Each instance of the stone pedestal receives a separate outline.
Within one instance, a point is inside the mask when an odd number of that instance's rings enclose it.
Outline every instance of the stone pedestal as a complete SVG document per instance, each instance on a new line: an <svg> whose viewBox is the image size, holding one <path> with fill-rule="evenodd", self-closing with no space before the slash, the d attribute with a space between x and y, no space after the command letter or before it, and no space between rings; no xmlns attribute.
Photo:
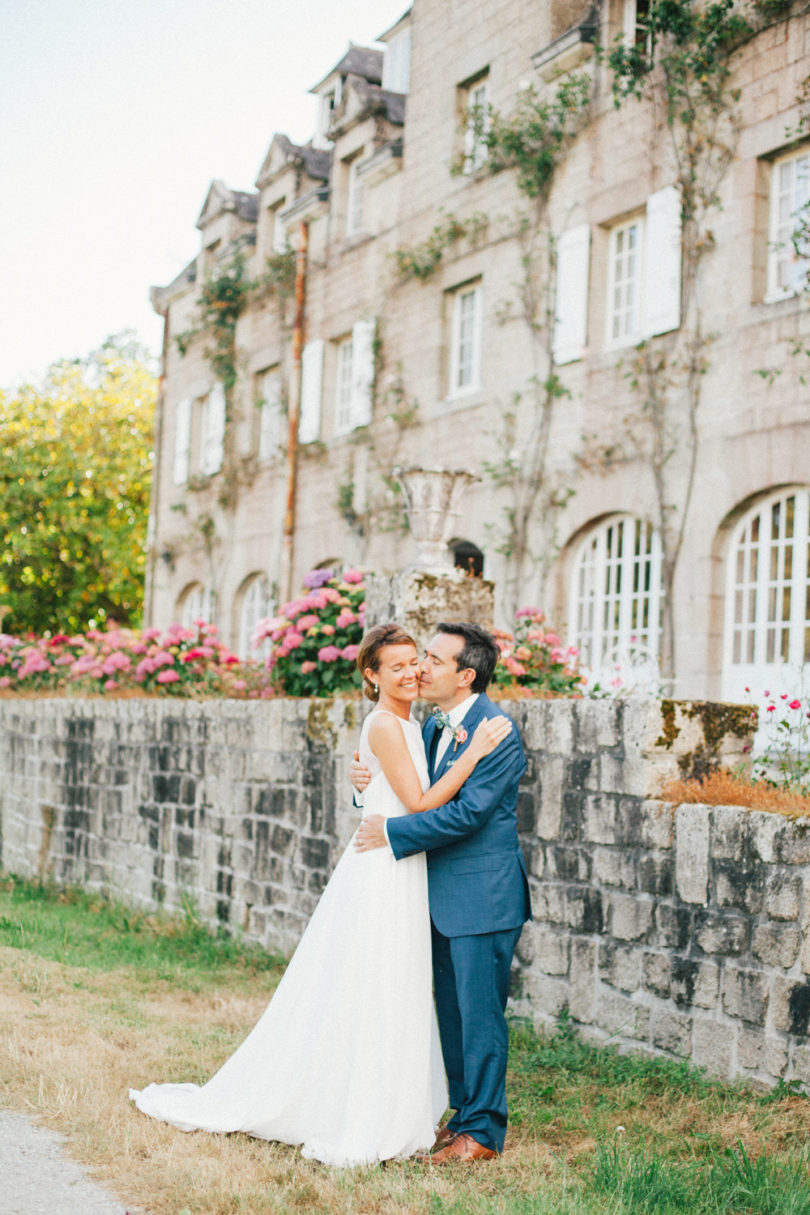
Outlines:
<svg viewBox="0 0 810 1215"><path fill-rule="evenodd" d="M366 600L366 627L391 621L397 622L413 636L420 654L435 632L438 621L470 621L492 629L494 614L494 582L480 578L473 578L457 569L438 572L419 569L410 569L390 576L376 575L368 577Z"/></svg>

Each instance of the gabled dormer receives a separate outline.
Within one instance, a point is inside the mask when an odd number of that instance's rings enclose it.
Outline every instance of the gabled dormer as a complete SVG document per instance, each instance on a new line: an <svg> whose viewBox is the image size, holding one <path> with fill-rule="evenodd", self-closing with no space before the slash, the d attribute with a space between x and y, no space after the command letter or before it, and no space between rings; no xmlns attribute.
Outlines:
<svg viewBox="0 0 810 1215"><path fill-rule="evenodd" d="M322 211L328 198L331 158L330 151L314 148L311 143L297 146L285 134L275 134L255 182L260 191L260 216L257 241L259 255L261 259L283 252L290 244L290 226L301 217L299 203L314 199ZM311 218L308 211L304 217Z"/></svg>
<svg viewBox="0 0 810 1215"><path fill-rule="evenodd" d="M197 260L198 279L202 279L208 276L216 262L234 248L237 242L249 245L254 242L258 212L258 193L232 190L221 180L215 179L210 186L196 225L202 234L201 251Z"/></svg>
<svg viewBox="0 0 810 1215"><path fill-rule="evenodd" d="M349 77L354 77L369 84L380 86L382 81L383 51L377 49L357 46L350 43L347 51L341 59L319 83L308 90L319 99L318 121L312 143L317 150L331 147L332 139L330 135L334 113L342 106L344 91Z"/></svg>

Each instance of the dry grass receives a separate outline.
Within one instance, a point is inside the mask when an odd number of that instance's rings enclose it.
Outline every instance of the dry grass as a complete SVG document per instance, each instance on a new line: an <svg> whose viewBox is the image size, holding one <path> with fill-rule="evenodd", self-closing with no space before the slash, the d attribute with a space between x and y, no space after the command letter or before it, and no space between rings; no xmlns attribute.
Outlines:
<svg viewBox="0 0 810 1215"><path fill-rule="evenodd" d="M810 797L789 790L777 788L762 782L751 782L722 768L709 774L702 780L672 780L661 789L661 797L675 804L692 803L715 805L735 805L780 814L792 818L810 816Z"/></svg>

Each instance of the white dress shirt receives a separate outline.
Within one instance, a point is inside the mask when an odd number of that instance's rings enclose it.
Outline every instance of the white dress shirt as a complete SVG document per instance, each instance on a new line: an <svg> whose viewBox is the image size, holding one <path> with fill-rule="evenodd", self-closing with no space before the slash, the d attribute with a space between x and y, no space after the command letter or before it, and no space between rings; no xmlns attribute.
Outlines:
<svg viewBox="0 0 810 1215"><path fill-rule="evenodd" d="M452 708L448 714L452 728L457 728L464 719L469 710L478 698L479 693L471 693L466 699ZM445 726L442 730L437 747L434 768L438 767L452 739L451 730Z"/></svg>

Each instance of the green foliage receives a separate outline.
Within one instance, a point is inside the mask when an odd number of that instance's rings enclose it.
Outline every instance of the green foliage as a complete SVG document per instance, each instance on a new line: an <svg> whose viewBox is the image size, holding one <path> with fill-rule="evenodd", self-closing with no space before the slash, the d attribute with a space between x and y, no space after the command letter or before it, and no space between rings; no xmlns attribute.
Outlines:
<svg viewBox="0 0 810 1215"><path fill-rule="evenodd" d="M273 254L266 259L265 271L256 284L257 290L266 292L277 297L281 301L291 298L295 290L297 256L295 250L288 249L282 252Z"/></svg>
<svg viewBox="0 0 810 1215"><path fill-rule="evenodd" d="M588 121L590 101L591 79L587 73L571 74L558 86L552 98L548 101L532 87L521 90L516 107L506 118L492 109L480 134L488 151L487 164L491 172L513 167L517 170L516 182L519 188L528 198L545 199L549 193L555 172L564 154Z"/></svg>
<svg viewBox="0 0 810 1215"><path fill-rule="evenodd" d="M468 238L475 241L487 227L488 219L485 215L477 214L466 220L461 220L450 214L436 224L426 240L410 248L398 248L393 254L400 277L404 280L415 278L422 282L428 281L437 271L446 251L463 239Z"/></svg>
<svg viewBox="0 0 810 1215"><path fill-rule="evenodd" d="M5 539L0 559L0 603L8 615L3 628L17 633L80 630L113 618L121 624L137 623L142 607L146 533L151 480L153 420L157 383L144 350L123 336L112 338L86 358L54 363L41 385L26 384L14 393L0 393L0 426L4 435L0 460L0 531Z"/></svg>
<svg viewBox="0 0 810 1215"><path fill-rule="evenodd" d="M216 376L222 383L228 399L236 382L238 373L236 354L236 326L239 318L245 310L256 285L247 275L245 254L238 248L228 261L218 266L215 271L202 285L199 300L200 323L204 332L210 336L213 344L206 351Z"/></svg>
<svg viewBox="0 0 810 1215"><path fill-rule="evenodd" d="M526 607L517 611L514 634L495 629L500 652L500 658L493 677L493 686L502 688L512 695L557 696L581 696L583 692L583 679L577 670L578 649L564 646L560 638L547 624L544 613L538 609Z"/></svg>

